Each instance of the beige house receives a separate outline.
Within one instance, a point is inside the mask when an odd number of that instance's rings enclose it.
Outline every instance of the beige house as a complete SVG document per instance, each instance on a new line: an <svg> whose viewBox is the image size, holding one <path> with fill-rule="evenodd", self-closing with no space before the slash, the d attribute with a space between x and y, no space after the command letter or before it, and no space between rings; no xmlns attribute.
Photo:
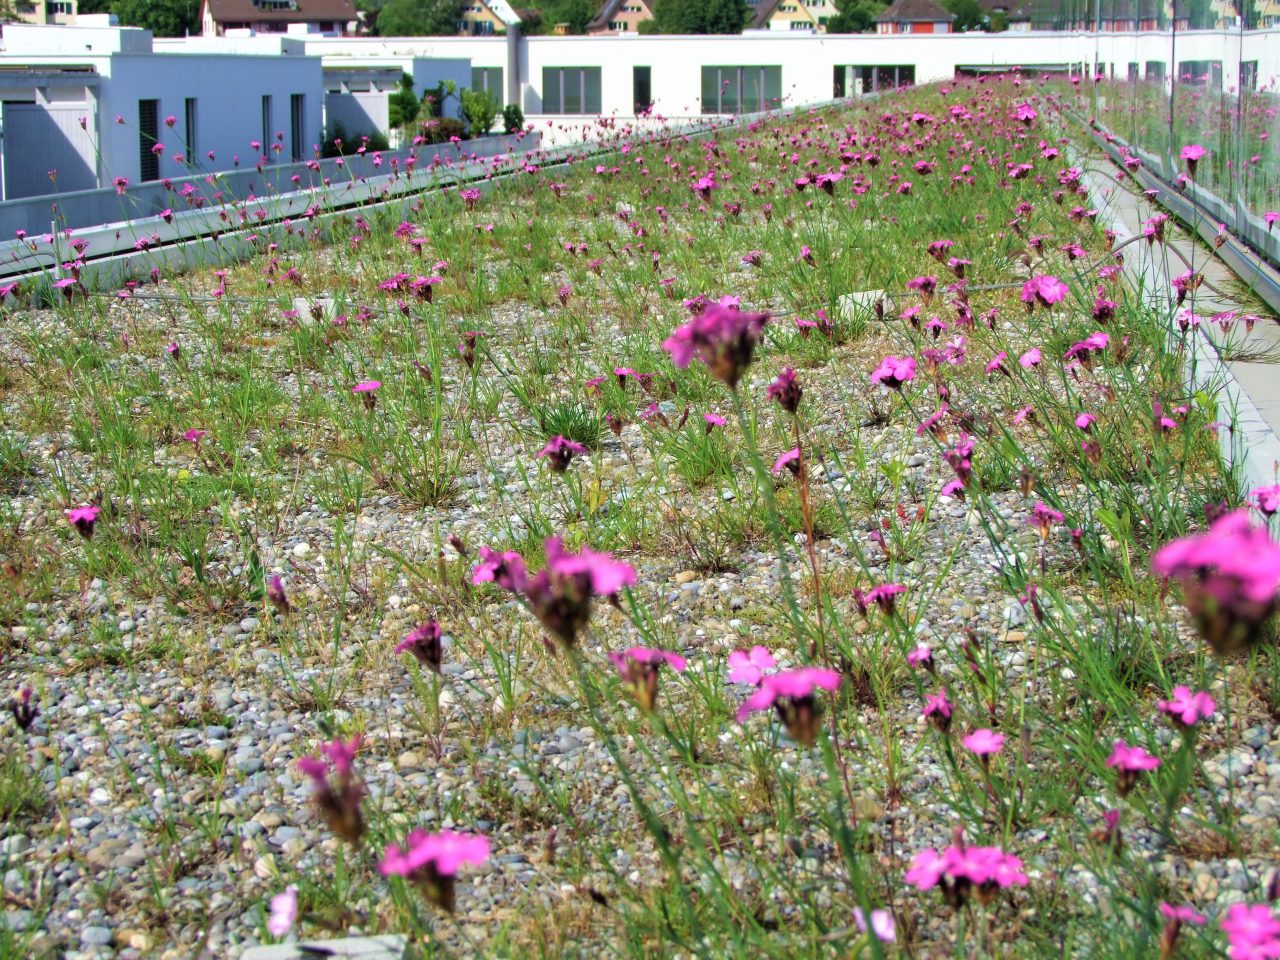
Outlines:
<svg viewBox="0 0 1280 960"><path fill-rule="evenodd" d="M503 0L464 0L461 18L458 25L459 34L467 36L489 36L502 34L506 32L509 23L520 23L520 16Z"/></svg>
<svg viewBox="0 0 1280 960"><path fill-rule="evenodd" d="M833 0L754 0L747 0L751 10L750 28L786 31L795 30L810 30L821 33L825 32L828 21L837 15L838 11Z"/></svg>
<svg viewBox="0 0 1280 960"><path fill-rule="evenodd" d="M654 0L606 0L597 14L587 25L587 33L593 35L603 35L627 32L631 33L638 32L640 23L654 19L653 4Z"/></svg>
<svg viewBox="0 0 1280 960"><path fill-rule="evenodd" d="M16 0L13 6L17 21L36 25L76 25L78 0Z"/></svg>

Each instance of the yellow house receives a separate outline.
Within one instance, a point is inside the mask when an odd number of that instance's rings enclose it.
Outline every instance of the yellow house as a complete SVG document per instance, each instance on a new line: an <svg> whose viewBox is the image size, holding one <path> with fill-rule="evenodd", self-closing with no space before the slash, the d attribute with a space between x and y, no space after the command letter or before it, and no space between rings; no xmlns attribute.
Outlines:
<svg viewBox="0 0 1280 960"><path fill-rule="evenodd" d="M465 0L458 26L459 34L470 36L486 36L506 33L507 22L494 8L498 5L489 0Z"/></svg>
<svg viewBox="0 0 1280 960"><path fill-rule="evenodd" d="M18 21L33 24L75 25L77 14L77 0L18 0L13 6L13 13Z"/></svg>
<svg viewBox="0 0 1280 960"><path fill-rule="evenodd" d="M796 30L812 30L816 32L825 32L828 21L838 13L833 0L755 0L747 0L752 12L750 24L751 28L785 31Z"/></svg>

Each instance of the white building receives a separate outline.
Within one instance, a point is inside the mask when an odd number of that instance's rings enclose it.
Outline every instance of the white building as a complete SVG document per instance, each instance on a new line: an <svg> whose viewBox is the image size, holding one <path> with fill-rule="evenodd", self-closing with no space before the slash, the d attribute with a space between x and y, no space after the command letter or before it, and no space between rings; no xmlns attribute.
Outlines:
<svg viewBox="0 0 1280 960"><path fill-rule="evenodd" d="M1066 71L1090 75L1096 62L1105 74L1167 79L1176 75L1169 33L1147 32L1095 34L1042 32L824 35L762 30L737 36L553 36L490 38L307 38L306 51L327 61L338 54L351 60L389 55L470 60L473 84L500 93L503 103L518 103L551 145L598 130L597 115L627 123L651 103L653 113L669 119L747 112L778 105L816 103L888 86L949 80L959 73L982 73L1018 67L1031 71ZM1226 89L1274 87L1280 77L1280 27L1241 34L1233 30L1179 31L1176 44L1177 64L1213 63Z"/></svg>
<svg viewBox="0 0 1280 960"><path fill-rule="evenodd" d="M281 37L261 38L232 52L193 48L183 52L157 52L149 31L105 25L83 26L88 17L81 15L79 27L7 25L0 62L0 199L107 186L118 178L137 183L199 172L309 159L322 139L322 87L321 58L306 53L301 41Z"/></svg>

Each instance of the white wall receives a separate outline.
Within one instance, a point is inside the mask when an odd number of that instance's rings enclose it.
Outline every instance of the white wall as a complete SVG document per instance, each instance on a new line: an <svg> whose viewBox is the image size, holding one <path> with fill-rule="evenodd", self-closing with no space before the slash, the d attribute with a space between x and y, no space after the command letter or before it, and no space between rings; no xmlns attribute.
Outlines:
<svg viewBox="0 0 1280 960"><path fill-rule="evenodd" d="M268 155L285 163L290 159L290 96L303 93L305 111L302 142L303 159L310 159L321 140L323 87L320 61L313 57L227 56L194 54L158 54L147 56L116 56L107 63L108 79L101 84L99 116L104 184L121 175L136 183L140 177L138 100L159 98L159 135L166 148L160 162L160 176L183 176L192 170L174 160L174 154L185 152L185 99L192 96L197 102L196 161L199 169L230 169L237 154L242 168L253 166L257 160L250 141L262 140L262 96L272 97L271 138L279 130L285 134L282 153ZM162 122L170 114L177 119L172 130ZM123 126L114 122L117 113L125 118ZM210 150L215 154L213 162L206 156Z"/></svg>

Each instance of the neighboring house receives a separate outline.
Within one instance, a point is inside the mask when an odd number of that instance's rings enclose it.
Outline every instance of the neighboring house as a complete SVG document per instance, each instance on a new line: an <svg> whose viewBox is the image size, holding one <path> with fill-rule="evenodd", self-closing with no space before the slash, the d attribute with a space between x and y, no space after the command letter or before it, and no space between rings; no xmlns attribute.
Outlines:
<svg viewBox="0 0 1280 960"><path fill-rule="evenodd" d="M626 32L633 33L638 32L639 24L654 19L653 0L606 0L595 17L587 24L587 33L591 35L601 35Z"/></svg>
<svg viewBox="0 0 1280 960"><path fill-rule="evenodd" d="M837 15L838 11L832 0L758 0L754 3L748 0L751 10L750 29L763 29L784 31L805 30L824 33L829 20Z"/></svg>
<svg viewBox="0 0 1280 960"><path fill-rule="evenodd" d="M228 30L252 30L258 33L293 33L300 32L342 36L353 35L357 29L359 17L352 0L201 0L200 18L202 34L206 36L224 36Z"/></svg>
<svg viewBox="0 0 1280 960"><path fill-rule="evenodd" d="M506 33L508 28L523 22L520 14L505 0L465 0L461 19L458 24L458 34L466 36L492 36Z"/></svg>
<svg viewBox="0 0 1280 960"><path fill-rule="evenodd" d="M886 10L874 18L878 34L940 34L951 33L954 16L946 11L932 0L895 0Z"/></svg>
<svg viewBox="0 0 1280 960"><path fill-rule="evenodd" d="M40 25L72 25L76 23L78 0L15 0L14 11L18 22Z"/></svg>
<svg viewBox="0 0 1280 960"><path fill-rule="evenodd" d="M1174 10L1171 0L1109 0L1104 4L1071 10L1055 0L1034 0L1026 7L1031 30L1085 31L1124 32L1168 30L1174 19ZM1185 4L1178 11L1176 26L1177 30L1187 30L1191 27ZM1095 14L1100 14L1100 18L1095 22Z"/></svg>

